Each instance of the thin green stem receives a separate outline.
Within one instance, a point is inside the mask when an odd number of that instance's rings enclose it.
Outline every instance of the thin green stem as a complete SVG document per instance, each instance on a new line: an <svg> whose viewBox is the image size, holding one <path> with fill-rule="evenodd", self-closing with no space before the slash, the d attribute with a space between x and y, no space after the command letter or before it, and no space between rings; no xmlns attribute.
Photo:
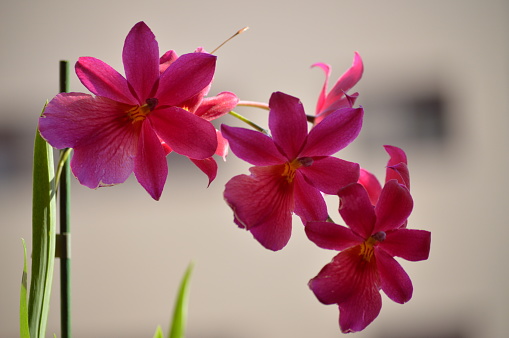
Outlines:
<svg viewBox="0 0 509 338"><path fill-rule="evenodd" d="M57 188L59 187L60 179L62 175L62 172L67 163L72 149L70 148L64 148L60 153L59 161L57 165L55 176L55 185Z"/></svg>
<svg viewBox="0 0 509 338"><path fill-rule="evenodd" d="M61 315L61 334L62 338L71 338L71 286L70 235L70 188L71 184L70 179L70 169L69 160L70 148L61 150L60 154L61 156L58 164L56 181L59 194L60 230L59 236L60 242L60 293ZM69 92L69 82L68 61L60 61L60 92Z"/></svg>
<svg viewBox="0 0 509 338"><path fill-rule="evenodd" d="M229 114L233 116L247 124L254 128L254 129L263 133L267 135L270 133L265 129L259 126L255 123L241 115L233 111L230 111Z"/></svg>

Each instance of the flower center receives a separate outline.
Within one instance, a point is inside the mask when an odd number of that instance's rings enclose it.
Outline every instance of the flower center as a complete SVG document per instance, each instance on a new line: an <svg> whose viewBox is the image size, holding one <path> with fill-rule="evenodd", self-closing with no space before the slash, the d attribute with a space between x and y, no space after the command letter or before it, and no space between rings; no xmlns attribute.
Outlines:
<svg viewBox="0 0 509 338"><path fill-rule="evenodd" d="M285 163L285 166L282 174L281 175L287 179L288 183L292 183L295 176L295 173L297 169L303 166L306 167L312 165L313 161L314 160L310 157L304 157L295 159L291 162L289 162Z"/></svg>
<svg viewBox="0 0 509 338"><path fill-rule="evenodd" d="M378 242L382 242L386 237L386 233L382 231L376 233L371 236L360 245L361 249L359 255L362 255L364 260L368 262L370 261L374 253L374 247Z"/></svg>
<svg viewBox="0 0 509 338"><path fill-rule="evenodd" d="M138 105L133 107L127 111L127 116L131 119L132 123L138 122L139 121L143 121L149 113L153 110L154 110L157 105L158 101L157 98L150 98L148 99L147 99L145 104L141 106Z"/></svg>

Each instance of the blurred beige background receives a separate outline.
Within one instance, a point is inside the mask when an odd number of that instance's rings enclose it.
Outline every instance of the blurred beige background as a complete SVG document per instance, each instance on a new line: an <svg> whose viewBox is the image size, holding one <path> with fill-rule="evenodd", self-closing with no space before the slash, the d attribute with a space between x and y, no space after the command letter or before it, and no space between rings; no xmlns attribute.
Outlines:
<svg viewBox="0 0 509 338"><path fill-rule="evenodd" d="M0 5L0 276L0 337L18 337L18 296L22 265L22 237L31 242L31 150L37 117L45 101L58 91L58 60L67 59L74 63L79 56L96 56L122 72L121 52L125 36L135 23L144 19L156 35L162 52L174 48L180 55L201 46L211 50L238 29L249 25L251 29L221 49L212 94L229 89L245 100L266 101L276 89L299 97L311 114L324 78L320 70L308 67L318 61L333 65L333 81L351 65L354 50L362 54L366 70L357 90L365 110L365 127L357 141L339 155L383 176L387 159L382 144L402 146L408 153L415 207L408 226L432 231L432 249L429 261L414 263L402 261L414 284L414 297L408 304L398 305L385 298L380 317L357 337L392 338L439 338L506 337L509 333L508 219L507 214L509 119L509 2L503 0L353 1L324 0L306 1L259 0L175 1L3 1ZM132 177L123 185L94 191L74 183L72 193L73 325L75 337L151 337L157 325L167 328L179 279L191 259L197 262L192 280L188 338L339 337L337 307L319 304L306 284L337 253L320 249L306 239L301 223L296 218L292 240L283 251L275 253L263 249L249 234L234 227L231 212L221 199L224 185L231 176L247 172L247 166L232 155L221 165L217 180L206 190L207 179L192 165L177 156L169 156L170 173L160 202L154 202ZM59 333L58 286L55 282L48 334ZM266 113L258 109L237 110L266 126ZM86 91L73 74L71 86L72 91ZM338 218L336 200L332 199L330 213ZM242 125L229 117L218 121Z"/></svg>

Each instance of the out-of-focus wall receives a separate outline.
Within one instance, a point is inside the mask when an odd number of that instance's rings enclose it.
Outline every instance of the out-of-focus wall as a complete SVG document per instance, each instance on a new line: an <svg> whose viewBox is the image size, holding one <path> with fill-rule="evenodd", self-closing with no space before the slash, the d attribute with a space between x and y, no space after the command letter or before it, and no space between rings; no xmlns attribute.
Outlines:
<svg viewBox="0 0 509 338"><path fill-rule="evenodd" d="M507 218L509 93L509 2L501 0L357 1L320 0L304 2L272 0L244 1L91 1L81 2L57 1L5 1L0 4L0 295L0 337L18 337L18 295L22 264L22 236L30 243L31 181L30 172L33 135L41 108L58 90L58 60L67 59L74 63L79 56L96 56L121 71L122 42L133 24L143 19L156 35L162 52L174 48L180 55L203 45L208 51L246 24L252 28L217 52L218 62L212 94L227 90L236 92L243 100L267 101L272 91L282 91L299 97L311 113L324 78L320 70L308 68L317 61L332 64L334 80L351 64L354 51L360 52L365 64L364 78L355 88L365 109L364 129L359 138L338 156L356 162L383 178L386 159L382 144L402 146L408 153L415 207L408 226L433 231L430 260L417 263L402 261L414 284L414 297L408 304L398 305L385 298L382 312L376 321L356 337L504 337L509 329L509 275L507 270L509 227ZM181 274L192 259L196 264L192 282L188 336L204 338L305 337L339 337L337 308L320 304L305 285L336 253L320 249L306 239L300 221L295 218L293 238L283 251L275 253L263 249L249 233L237 229L222 198L223 186L231 176L247 172L248 166L231 154L208 190L206 177L184 159L169 156L169 177L161 200L155 203L132 177L123 185L93 191L74 182L72 190L73 327L76 337L149 337L159 324L166 328ZM58 333L58 286L55 282L48 334ZM262 125L266 125L266 113L258 109L237 109ZM74 91L86 91L73 75L70 88ZM331 213L338 218L335 199L331 199ZM227 116L222 122L242 125Z"/></svg>

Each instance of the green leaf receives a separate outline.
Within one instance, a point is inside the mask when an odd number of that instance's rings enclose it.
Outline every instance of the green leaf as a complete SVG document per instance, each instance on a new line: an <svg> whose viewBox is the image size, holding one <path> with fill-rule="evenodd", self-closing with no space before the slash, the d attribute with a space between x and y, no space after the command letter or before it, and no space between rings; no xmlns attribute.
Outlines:
<svg viewBox="0 0 509 338"><path fill-rule="evenodd" d="M164 338L163 332L161 326L158 326L154 335L153 338Z"/></svg>
<svg viewBox="0 0 509 338"><path fill-rule="evenodd" d="M33 181L32 239L32 264L28 312L29 316L29 329L32 338L44 338L48 316L55 255L56 206L55 197L53 150L37 131L34 144Z"/></svg>
<svg viewBox="0 0 509 338"><path fill-rule="evenodd" d="M22 277L20 292L20 338L30 338L28 319L27 293L27 255L26 244L23 238L22 241L24 252L24 261Z"/></svg>
<svg viewBox="0 0 509 338"><path fill-rule="evenodd" d="M185 326L187 318L187 314L189 295L189 285L191 273L193 269L193 263L190 263L181 281L181 282L175 305L172 324L171 329L169 333L168 338L185 338Z"/></svg>

